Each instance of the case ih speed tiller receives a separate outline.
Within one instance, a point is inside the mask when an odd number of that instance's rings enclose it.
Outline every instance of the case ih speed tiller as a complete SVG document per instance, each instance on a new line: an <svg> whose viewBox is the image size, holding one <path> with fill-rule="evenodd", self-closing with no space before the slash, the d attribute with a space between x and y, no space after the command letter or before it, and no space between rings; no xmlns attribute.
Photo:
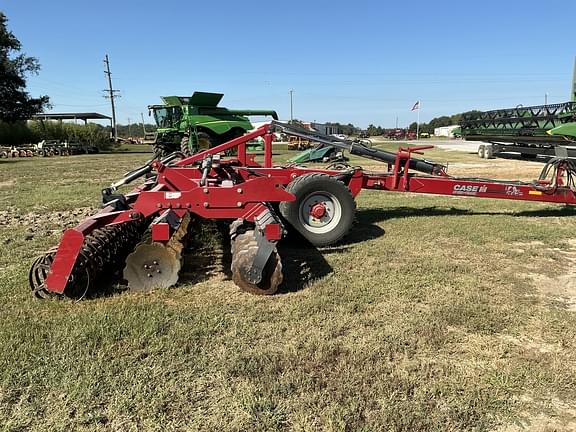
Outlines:
<svg viewBox="0 0 576 432"><path fill-rule="evenodd" d="M29 275L30 286L37 297L63 296L81 299L103 279L123 267L123 278L131 289L145 290L156 287L168 287L177 283L184 247L193 225L189 222L194 218L229 221L230 225L232 279L243 290L256 294L273 294L282 281L282 262L275 246L289 230L296 230L315 246L331 245L343 238L352 226L355 212L355 198L363 189L548 202L576 205L575 186L576 163L569 159L552 158L545 166L539 178L533 183L450 177L442 164L412 157L433 146L401 148L395 153L368 147L361 143L318 134L274 121L250 133L188 157L176 152L162 160L153 160L103 190L103 208L76 227L66 230L58 247L49 251L34 262ZM368 172L359 167L337 164L324 169L292 165L274 165L272 161L273 132L281 132L345 150L352 154L385 163L383 172ZM254 155L246 153L247 143L257 137L264 137L264 164L255 163ZM119 194L118 188L140 178L146 180L128 194Z"/></svg>

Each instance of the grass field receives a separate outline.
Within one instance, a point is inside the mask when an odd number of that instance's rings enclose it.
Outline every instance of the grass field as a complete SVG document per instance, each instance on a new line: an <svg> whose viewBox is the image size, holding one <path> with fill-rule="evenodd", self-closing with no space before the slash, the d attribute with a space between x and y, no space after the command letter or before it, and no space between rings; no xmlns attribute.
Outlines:
<svg viewBox="0 0 576 432"><path fill-rule="evenodd" d="M252 296L239 291L222 269L218 247L209 253L216 258L212 265L196 264L205 271L187 275L178 287L141 294L126 292L83 302L35 300L27 287L27 272L33 257L58 242L62 231L99 207L99 190L148 158L149 154L125 153L42 159L0 160L0 413L0 431L141 431L145 430L300 431L544 431L576 429L576 269L576 213L568 208L543 204L364 191L358 198L357 224L342 244L319 251L292 241L281 245L286 279L279 295L268 297ZM454 161L449 171L459 175L533 179L540 169L537 163L502 160L484 161L470 154L435 150L425 155L430 159Z"/></svg>

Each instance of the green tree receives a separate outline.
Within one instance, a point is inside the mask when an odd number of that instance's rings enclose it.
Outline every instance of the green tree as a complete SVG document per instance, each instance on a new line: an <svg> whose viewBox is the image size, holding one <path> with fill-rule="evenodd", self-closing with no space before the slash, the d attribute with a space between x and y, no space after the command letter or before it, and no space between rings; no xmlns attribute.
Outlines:
<svg viewBox="0 0 576 432"><path fill-rule="evenodd" d="M144 137L144 131L142 123L134 123L130 125L126 125L118 124L116 126L118 136L126 138L129 137ZM145 124L146 132L153 132L157 129L156 125L149 124ZM106 125L105 129L111 134L111 127Z"/></svg>
<svg viewBox="0 0 576 432"><path fill-rule="evenodd" d="M371 136L375 136L379 135L379 128L372 124L370 124L367 129L367 133ZM381 127L380 130L381 132Z"/></svg>
<svg viewBox="0 0 576 432"><path fill-rule="evenodd" d="M31 97L26 91L26 75L39 73L40 66L36 58L26 56L21 50L21 43L6 27L7 17L0 11L0 120L10 123L20 120L25 120L30 118L35 114L42 112L44 108L49 107L49 96L42 96L38 98Z"/></svg>

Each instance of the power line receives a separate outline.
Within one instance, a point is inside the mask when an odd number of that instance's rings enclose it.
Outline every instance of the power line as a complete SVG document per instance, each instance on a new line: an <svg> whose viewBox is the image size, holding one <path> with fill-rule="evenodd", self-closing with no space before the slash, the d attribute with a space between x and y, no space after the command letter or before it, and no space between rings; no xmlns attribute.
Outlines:
<svg viewBox="0 0 576 432"><path fill-rule="evenodd" d="M54 106L73 107L82 108L86 108L99 107L108 106L108 104L84 104L80 105L76 104L67 104L55 103L51 102L51 105Z"/></svg>
<svg viewBox="0 0 576 432"><path fill-rule="evenodd" d="M112 115L112 137L116 142L117 134L116 123L115 102L115 98L120 97L118 94L119 90L113 90L110 68L108 55L106 53L105 57L104 62L106 66L106 70L104 72L108 79L108 83L109 87L108 89L103 91L109 93L103 97L110 99L111 103Z"/></svg>

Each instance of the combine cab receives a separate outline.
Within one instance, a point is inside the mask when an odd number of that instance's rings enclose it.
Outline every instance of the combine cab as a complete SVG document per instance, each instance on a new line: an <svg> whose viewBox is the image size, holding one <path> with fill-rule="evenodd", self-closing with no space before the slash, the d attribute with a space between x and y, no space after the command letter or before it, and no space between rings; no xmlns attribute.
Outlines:
<svg viewBox="0 0 576 432"><path fill-rule="evenodd" d="M243 135L253 128L247 116L270 116L277 121L278 116L274 110L232 110L222 107L217 107L224 94L217 93L195 92L191 97L171 96L162 97L164 105L149 105L149 110L153 112L157 127L156 139L153 145L155 153L158 157L163 157L176 151L180 151L185 155L190 155L202 150L210 148Z"/></svg>

